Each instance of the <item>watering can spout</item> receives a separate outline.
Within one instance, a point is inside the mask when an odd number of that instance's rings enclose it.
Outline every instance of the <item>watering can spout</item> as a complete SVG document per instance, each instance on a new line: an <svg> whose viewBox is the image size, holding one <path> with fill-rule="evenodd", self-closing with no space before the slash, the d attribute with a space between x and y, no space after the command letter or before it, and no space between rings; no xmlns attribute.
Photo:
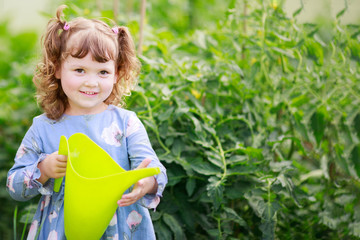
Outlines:
<svg viewBox="0 0 360 240"><path fill-rule="evenodd" d="M141 179L151 176L156 175L160 173L160 169L158 168L143 168L141 169L137 169L124 172L121 177L118 178L119 181L123 184L125 189L127 189L131 187L134 184Z"/></svg>
<svg viewBox="0 0 360 240"><path fill-rule="evenodd" d="M65 183L64 210L64 216L65 234L68 240L77 239L100 239L105 231L115 212L117 207L117 202L126 190L138 181L143 178L155 175L160 173L159 167L151 167L126 171L122 168L100 147L84 134L76 133L68 139L62 137L60 143L59 154L68 155Z"/></svg>

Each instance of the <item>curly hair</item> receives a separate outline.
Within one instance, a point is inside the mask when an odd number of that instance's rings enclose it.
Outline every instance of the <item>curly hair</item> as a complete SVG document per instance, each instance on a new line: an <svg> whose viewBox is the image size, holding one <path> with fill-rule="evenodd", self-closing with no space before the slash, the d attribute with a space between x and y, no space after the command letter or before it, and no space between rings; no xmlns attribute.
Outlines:
<svg viewBox="0 0 360 240"><path fill-rule="evenodd" d="M61 63L70 55L76 58L83 58L89 53L92 55L93 59L99 62L106 62L112 59L115 63L115 68L117 76L117 80L110 95L104 102L108 104L124 106L124 97L130 95L131 91L136 84L136 80L140 70L140 62L136 56L134 43L130 34L127 28L123 26L112 28L102 21L95 19L87 19L80 17L76 18L69 22L65 22L61 18L63 15L63 11L67 6L63 5L57 8L56 16L49 21L46 31L42 38L43 48L43 59L37 66L33 80L37 90L36 97L39 104L49 119L58 120L63 114L68 106L68 100L62 88L60 79L55 78L56 73L61 67Z"/></svg>

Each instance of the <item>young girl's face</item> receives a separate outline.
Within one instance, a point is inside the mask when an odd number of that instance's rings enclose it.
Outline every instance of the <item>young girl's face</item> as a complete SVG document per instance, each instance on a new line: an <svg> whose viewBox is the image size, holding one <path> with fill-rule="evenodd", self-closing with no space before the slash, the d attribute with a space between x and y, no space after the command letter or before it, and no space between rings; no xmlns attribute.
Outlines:
<svg viewBox="0 0 360 240"><path fill-rule="evenodd" d="M62 62L61 67L56 73L56 77L61 80L61 84L64 92L67 96L69 105L66 110L65 113L69 115L75 115L94 114L99 113L105 110L107 106L104 102L109 96L113 89L113 85L116 81L115 63L112 59L104 63L95 61L89 52L84 58L75 58L70 55Z"/></svg>

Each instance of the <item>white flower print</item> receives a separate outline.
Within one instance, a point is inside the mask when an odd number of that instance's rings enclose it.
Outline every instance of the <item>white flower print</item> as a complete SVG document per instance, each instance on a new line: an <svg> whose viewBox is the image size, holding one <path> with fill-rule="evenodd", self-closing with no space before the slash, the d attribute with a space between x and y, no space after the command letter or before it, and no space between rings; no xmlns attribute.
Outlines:
<svg viewBox="0 0 360 240"><path fill-rule="evenodd" d="M57 211L52 211L50 215L49 216L49 222L51 223L53 219L57 217L58 216L56 212Z"/></svg>
<svg viewBox="0 0 360 240"><path fill-rule="evenodd" d="M47 240L57 240L58 239L58 235L56 231L54 230L50 232L48 236Z"/></svg>
<svg viewBox="0 0 360 240"><path fill-rule="evenodd" d="M41 154L41 151L39 147L37 142L36 142L34 138L30 139L32 140L32 148L39 154Z"/></svg>
<svg viewBox="0 0 360 240"><path fill-rule="evenodd" d="M122 132L119 128L116 122L112 122L112 123L108 128L104 128L102 133L101 137L107 144L117 146L121 146L121 142L123 137L123 133Z"/></svg>
<svg viewBox="0 0 360 240"><path fill-rule="evenodd" d="M23 173L25 173L24 179L24 183L26 186L26 188L30 188L31 189L32 187L30 182L32 177L32 173L28 170L27 170Z"/></svg>
<svg viewBox="0 0 360 240"><path fill-rule="evenodd" d="M139 130L140 126L140 124L139 119L132 115L129 119L127 125L126 133L126 137L128 137L134 133Z"/></svg>
<svg viewBox="0 0 360 240"><path fill-rule="evenodd" d="M27 240L34 240L37 232L38 225L38 221L36 220L34 220L31 225L29 230L29 234L28 235Z"/></svg>
<svg viewBox="0 0 360 240"><path fill-rule="evenodd" d="M134 232L137 228L140 223L141 223L142 219L142 215L137 212L138 211L133 210L128 216L127 220L126 221L126 222L129 227L131 232Z"/></svg>
<svg viewBox="0 0 360 240"><path fill-rule="evenodd" d="M10 191L14 193L15 193L15 190L13 186L14 176L15 178L15 172L8 177L7 187L9 190Z"/></svg>
<svg viewBox="0 0 360 240"><path fill-rule="evenodd" d="M43 211L45 207L47 207L49 205L50 201L50 195L46 195L44 199L41 203L41 207L40 210Z"/></svg>
<svg viewBox="0 0 360 240"><path fill-rule="evenodd" d="M27 152L27 150L25 146L23 145L25 144L21 144L18 150L17 151L15 158L16 159L18 159L24 156Z"/></svg>

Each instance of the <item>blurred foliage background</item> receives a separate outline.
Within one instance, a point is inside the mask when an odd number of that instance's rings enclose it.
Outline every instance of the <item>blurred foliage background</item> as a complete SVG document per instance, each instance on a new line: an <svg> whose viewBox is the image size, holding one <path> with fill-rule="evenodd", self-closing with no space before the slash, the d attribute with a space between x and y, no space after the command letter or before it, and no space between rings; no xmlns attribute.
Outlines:
<svg viewBox="0 0 360 240"><path fill-rule="evenodd" d="M154 149L168 170L169 182L157 211L151 213L158 239L360 239L360 233L360 90L359 78L360 42L360 29L357 23L344 23L343 20L352 7L352 1L343 1L343 7L334 14L324 16L313 23L299 22L297 17L303 13L305 1L299 1L298 7L291 13L283 12L286 1L202 0L176 1L153 0L146 3L146 17L141 59L143 65L138 87L127 100L127 108L136 111L146 126ZM22 138L31 124L33 117L41 113L34 99L35 90L31 80L39 55L39 32L25 30L14 33L11 28L11 20L2 20L0 24L0 197L0 239L20 239L28 227L38 199L22 203L11 200L5 189L6 176ZM77 16L109 18L129 27L136 41L139 41L141 1L58 1L51 1L52 8L64 3L69 6L65 16L69 20ZM47 18L53 16L54 12L48 11L41 13Z"/></svg>

